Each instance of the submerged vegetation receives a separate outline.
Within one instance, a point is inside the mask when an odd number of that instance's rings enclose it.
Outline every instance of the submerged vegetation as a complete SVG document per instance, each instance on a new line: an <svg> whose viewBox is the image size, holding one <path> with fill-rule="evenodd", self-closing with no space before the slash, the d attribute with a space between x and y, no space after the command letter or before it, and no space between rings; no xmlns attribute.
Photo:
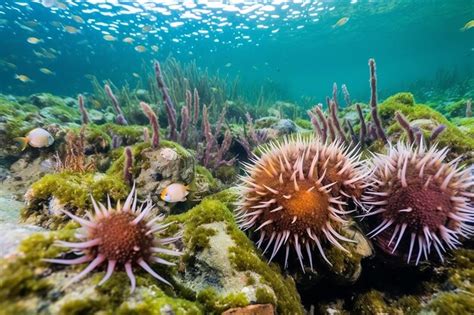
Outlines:
<svg viewBox="0 0 474 315"><path fill-rule="evenodd" d="M199 69L195 63L183 64L170 58L160 66L158 62L137 88L118 88L109 81L103 86L94 79L95 93L81 95L69 102L46 93L19 100L0 97L4 144L1 157L16 170L48 163L39 179L29 180L21 221L49 229L24 239L18 250L0 261L0 306L11 313L58 313L109 312L121 314L150 313L216 314L254 304L268 304L279 314L303 314L306 310L362 314L431 312L466 315L472 308L472 264L473 176L470 164L474 159L474 143L469 135L474 132L470 101L464 98L446 108L417 103L411 92L403 92L378 101L375 60L369 60L371 94L368 103L352 102L347 87L334 84L331 97L304 113L298 105L274 101L263 93L256 101L239 94L238 84ZM29 147L20 153L11 140L40 125L56 139L49 148ZM45 258L52 262L93 262L86 269L46 263ZM112 246L128 251L122 254L116 271ZM107 224L115 227L116 243L105 237ZM85 279L65 287L67 280L79 275ZM172 202L165 200L163 192L180 195ZM85 234L77 234L78 222L90 231ZM397 281L389 282L387 273L399 274ZM390 182L390 195L383 188L384 181ZM415 202L423 194L425 208ZM138 208L135 200L146 201L144 207ZM382 159L374 167L366 168L376 159ZM143 225L124 224L135 219Z"/></svg>

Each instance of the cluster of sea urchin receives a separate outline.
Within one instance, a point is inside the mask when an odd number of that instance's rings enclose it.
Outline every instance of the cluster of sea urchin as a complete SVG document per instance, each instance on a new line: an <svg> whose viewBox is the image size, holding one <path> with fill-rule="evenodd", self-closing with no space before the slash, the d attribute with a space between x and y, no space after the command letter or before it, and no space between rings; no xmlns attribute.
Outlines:
<svg viewBox="0 0 474 315"><path fill-rule="evenodd" d="M331 265L323 250L323 242L328 241L343 251L347 251L339 241L352 242L352 240L339 233L340 226L347 223L345 215L349 213L346 202L351 198L358 199L361 195L364 177L357 149L345 148L340 142L324 143L318 138L306 139L297 137L285 139L282 143L274 142L261 148L261 156L251 160L252 164L245 164L247 175L241 178L241 197L237 214L237 220L243 230L255 227L254 231L261 233L257 245L261 246L263 242L267 243L264 253L273 245L270 262L282 247L286 247L285 262L286 269L290 247L293 247L304 272L303 251L306 250L311 269L313 269L312 250L317 247L323 259Z"/></svg>
<svg viewBox="0 0 474 315"><path fill-rule="evenodd" d="M448 163L444 162L448 151L447 147L439 151L435 146L426 151L422 143L418 148L409 147L400 142L395 146L391 146L387 155L375 155L371 162L371 168L373 172L369 178L368 188L361 199L368 210L363 216L369 216L369 223L373 228L368 235L372 238L376 237L376 241L381 249L390 254L402 257L408 262L418 264L422 255L427 259L431 249L434 248L442 261L446 247L450 249L456 248L460 243L460 237L468 237L474 233L474 206L471 199L474 195L470 190L474 185L474 178L470 168L461 168L457 166L458 158Z"/></svg>
<svg viewBox="0 0 474 315"><path fill-rule="evenodd" d="M68 216L82 226L76 237L83 241L78 243L61 241L55 242L60 246L72 248L75 252L80 251L83 255L74 259L45 259L45 261L53 263L72 265L90 262L88 266L68 282L75 283L104 262L108 262L105 277L99 282L99 286L109 279L113 273L116 265L123 265L131 283L131 292L135 290L136 282L132 268L136 263L158 280L170 285L168 281L159 275L150 267L149 262L170 265L174 264L155 255L159 253L172 256L180 256L181 252L164 248L161 246L172 243L179 239L179 235L166 238L158 238L156 234L164 231L171 223L165 224L158 223L163 219L162 214L151 219L150 211L154 208L150 200L137 208L137 194L134 186L122 207L119 201L114 209L108 197L108 207L96 202L91 196L95 214L88 213L89 221L74 215L67 211L64 211Z"/></svg>

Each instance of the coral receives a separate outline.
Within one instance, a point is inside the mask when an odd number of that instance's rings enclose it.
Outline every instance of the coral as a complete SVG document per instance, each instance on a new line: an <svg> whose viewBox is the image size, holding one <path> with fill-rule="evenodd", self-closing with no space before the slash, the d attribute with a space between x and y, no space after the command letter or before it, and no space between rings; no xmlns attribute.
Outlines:
<svg viewBox="0 0 474 315"><path fill-rule="evenodd" d="M66 144L65 154L61 159L57 153L54 168L56 172L76 172L81 173L95 171L95 165L93 160L87 161L85 154L85 126L84 124L78 135L71 131L68 132L65 138Z"/></svg>
<svg viewBox="0 0 474 315"><path fill-rule="evenodd" d="M158 232L163 232L170 223L166 224L158 223L163 220L163 216L151 216L150 212L155 206L149 201L137 208L137 196L134 185L122 207L119 202L114 209L109 199L106 208L102 203L98 203L91 197L94 213L89 215L89 220L76 216L66 210L62 211L73 220L81 225L83 229L76 236L81 242L56 241L57 246L71 248L75 254L83 254L76 258L70 259L44 259L44 261L58 264L73 265L91 262L84 270L69 280L69 284L78 281L103 263L107 261L107 273L98 285L105 283L112 275L117 264L124 267L131 283L131 292L135 291L136 281L132 268L137 264L158 280L166 284L172 285L152 269L148 263L152 262L167 265L175 265L171 262L154 255L161 254L172 256L180 256L181 252L168 249L162 246L176 242L181 236L162 238L157 237Z"/></svg>
<svg viewBox="0 0 474 315"><path fill-rule="evenodd" d="M389 148L387 155L378 155L374 157L369 167L373 172L368 180L369 188L363 197L363 202L368 210L363 216L371 217L371 225L375 226L368 235L373 238L377 236L377 243L385 252L403 257L407 263L418 263L423 253L426 260L433 246L440 259L444 260L443 251L459 247L461 237L468 237L474 233L474 229L471 224L474 220L474 208L471 201L474 195L470 190L474 185L474 177L469 167L464 169L457 165L457 160L445 163L447 148L439 150L434 147L428 150L424 148L423 144L415 149L400 142L395 146Z"/></svg>
<svg viewBox="0 0 474 315"><path fill-rule="evenodd" d="M273 143L262 149L263 155L246 166L247 176L243 177L240 187L242 196L237 217L243 229L254 227L260 234L257 244L260 248L263 241L267 242L264 252L273 244L273 249L270 260L274 258L281 247L285 245L285 268L287 264L290 247L294 248L303 271L303 251L306 251L311 269L313 269L312 250L316 245L323 259L329 264L322 245L327 241L341 250L348 252L338 241L354 242L337 232L341 226L347 223L343 216L349 213L346 208L348 202L351 198L358 199L362 191L362 180L364 176L355 150L350 151L339 143L326 144L317 139L304 139L299 137L286 139L281 143Z"/></svg>

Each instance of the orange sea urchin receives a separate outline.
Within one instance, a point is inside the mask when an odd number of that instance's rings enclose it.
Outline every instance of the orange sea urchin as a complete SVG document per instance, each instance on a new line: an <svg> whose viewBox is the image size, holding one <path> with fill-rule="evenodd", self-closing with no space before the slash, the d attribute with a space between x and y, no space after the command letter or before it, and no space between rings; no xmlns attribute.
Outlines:
<svg viewBox="0 0 474 315"><path fill-rule="evenodd" d="M458 158L448 163L444 162L448 149L446 148L439 150L433 147L427 151L422 145L415 149L399 142L398 145L390 147L388 155L376 155L371 163L373 172L369 179L369 187L363 197L363 203L368 209L366 214L362 215L370 218L369 223L374 227L369 234L370 237L377 237L377 242L381 249L390 254L404 257L408 263L414 262L418 264L422 254L427 260L432 244L442 261L446 246L450 249L456 248L460 243L460 237L470 237L474 232L474 207L471 200L474 194L468 190L474 186L474 178L470 168L461 168L457 167ZM412 252L417 249L416 259Z"/></svg>
<svg viewBox="0 0 474 315"><path fill-rule="evenodd" d="M171 284L155 272L147 262L153 262L168 265L175 265L153 254L160 253L173 256L180 256L181 252L163 248L162 245L170 244L181 237L157 238L154 233L162 232L172 223L164 224L157 223L163 218L162 214L150 220L150 211L154 208L150 200L137 208L137 196L134 185L122 208L119 201L115 209L111 207L110 198L107 209L103 204L97 202L91 197L94 209L94 215L88 214L89 220L78 217L67 211L63 211L71 218L83 227L76 236L84 242L75 243L62 241L57 241L57 245L71 248L75 251L81 251L83 255L74 259L44 259L48 262L71 265L92 262L77 275L71 279L69 283L76 282L107 260L108 263L106 273L99 286L111 277L116 265L123 265L131 283L131 291L134 291L136 283L132 268L136 263L157 279L167 284Z"/></svg>
<svg viewBox="0 0 474 315"><path fill-rule="evenodd" d="M256 246L261 246L262 242L267 242L264 254L273 243L273 249L270 262L282 246L286 246L285 269L287 265L290 246L295 250L302 269L304 270L303 257L303 250L306 250L311 269L313 268L312 251L316 245L324 260L331 265L324 252L322 244L323 240L327 240L343 251L347 251L338 241L353 241L338 233L339 227L347 222L344 217L347 213L347 201L351 198L357 199L361 195L363 174L356 149L345 148L338 142L327 144L321 142L319 138L305 139L299 137L286 139L280 143L275 142L261 148L262 156L252 160L252 164L245 164L247 175L242 177L241 194L237 219L244 230L253 227L261 234Z"/></svg>

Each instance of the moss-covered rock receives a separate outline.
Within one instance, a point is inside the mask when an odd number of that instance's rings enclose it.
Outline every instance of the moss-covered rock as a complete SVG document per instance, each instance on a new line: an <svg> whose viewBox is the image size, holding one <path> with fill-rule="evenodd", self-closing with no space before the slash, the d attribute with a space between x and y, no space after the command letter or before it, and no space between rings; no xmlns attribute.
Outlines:
<svg viewBox="0 0 474 315"><path fill-rule="evenodd" d="M134 293L130 293L129 279L121 268L117 268L111 278L102 286L97 285L104 275L103 269L99 268L80 281L66 286L69 279L79 272L84 266L66 266L42 262L43 258L63 257L69 255L68 250L54 245L55 240L75 241L76 223L68 223L62 230L35 234L24 240L16 253L0 261L0 310L18 314L79 314L90 313L113 314L218 314L230 308L246 306L252 303L271 303L280 314L302 314L303 310L292 279L281 276L278 266L266 262L256 251L253 245L238 228L234 221L232 213L225 204L217 199L221 197L229 203L231 192L205 199L200 204L184 214L171 216L166 220L178 223L170 226L168 233L173 234L179 229L183 229L183 238L179 245L185 254L176 267L152 266L164 277L173 283L173 287L167 286L140 269L135 269L137 288Z"/></svg>
<svg viewBox="0 0 474 315"><path fill-rule="evenodd" d="M395 114L399 110L409 121L422 120L429 120L434 123L420 127L426 136L424 137L429 137L433 128L441 124L445 125L446 129L437 139L440 146L445 146L450 147L451 151L456 155L468 155L467 159L473 159L472 152L474 152L474 139L467 136L457 127L439 112L426 105L413 103L413 98L406 95L410 93L400 93L390 97L379 106L379 114L387 130L389 135L399 137L404 137L402 130L398 123L394 120ZM431 129L427 128L423 128L429 125ZM393 139L395 142L397 139Z"/></svg>
<svg viewBox="0 0 474 315"><path fill-rule="evenodd" d="M178 273L176 280L194 291L198 300L205 305L206 312L220 312L231 307L244 306L250 303L272 303L280 314L290 313L295 314L302 313L302 308L292 279L283 277L280 273L277 265L268 263L257 253L253 244L237 226L232 213L226 205L235 200L235 194L230 190L224 193L217 194L204 199L200 204L191 210L181 215L170 217L169 220L175 220L184 224L184 230L183 241L186 245L186 250L184 273Z"/></svg>
<svg viewBox="0 0 474 315"><path fill-rule="evenodd" d="M25 196L25 201L26 205L21 214L23 221L27 223L37 225L51 229L57 229L63 226L68 222L68 218L59 209L66 209L78 215L82 215L92 207L90 197L93 196L95 200L105 202L108 194L112 200L122 199L127 195L128 187L121 178L116 176L97 173L80 173L64 172L62 173L50 174L46 175L32 185Z"/></svg>

